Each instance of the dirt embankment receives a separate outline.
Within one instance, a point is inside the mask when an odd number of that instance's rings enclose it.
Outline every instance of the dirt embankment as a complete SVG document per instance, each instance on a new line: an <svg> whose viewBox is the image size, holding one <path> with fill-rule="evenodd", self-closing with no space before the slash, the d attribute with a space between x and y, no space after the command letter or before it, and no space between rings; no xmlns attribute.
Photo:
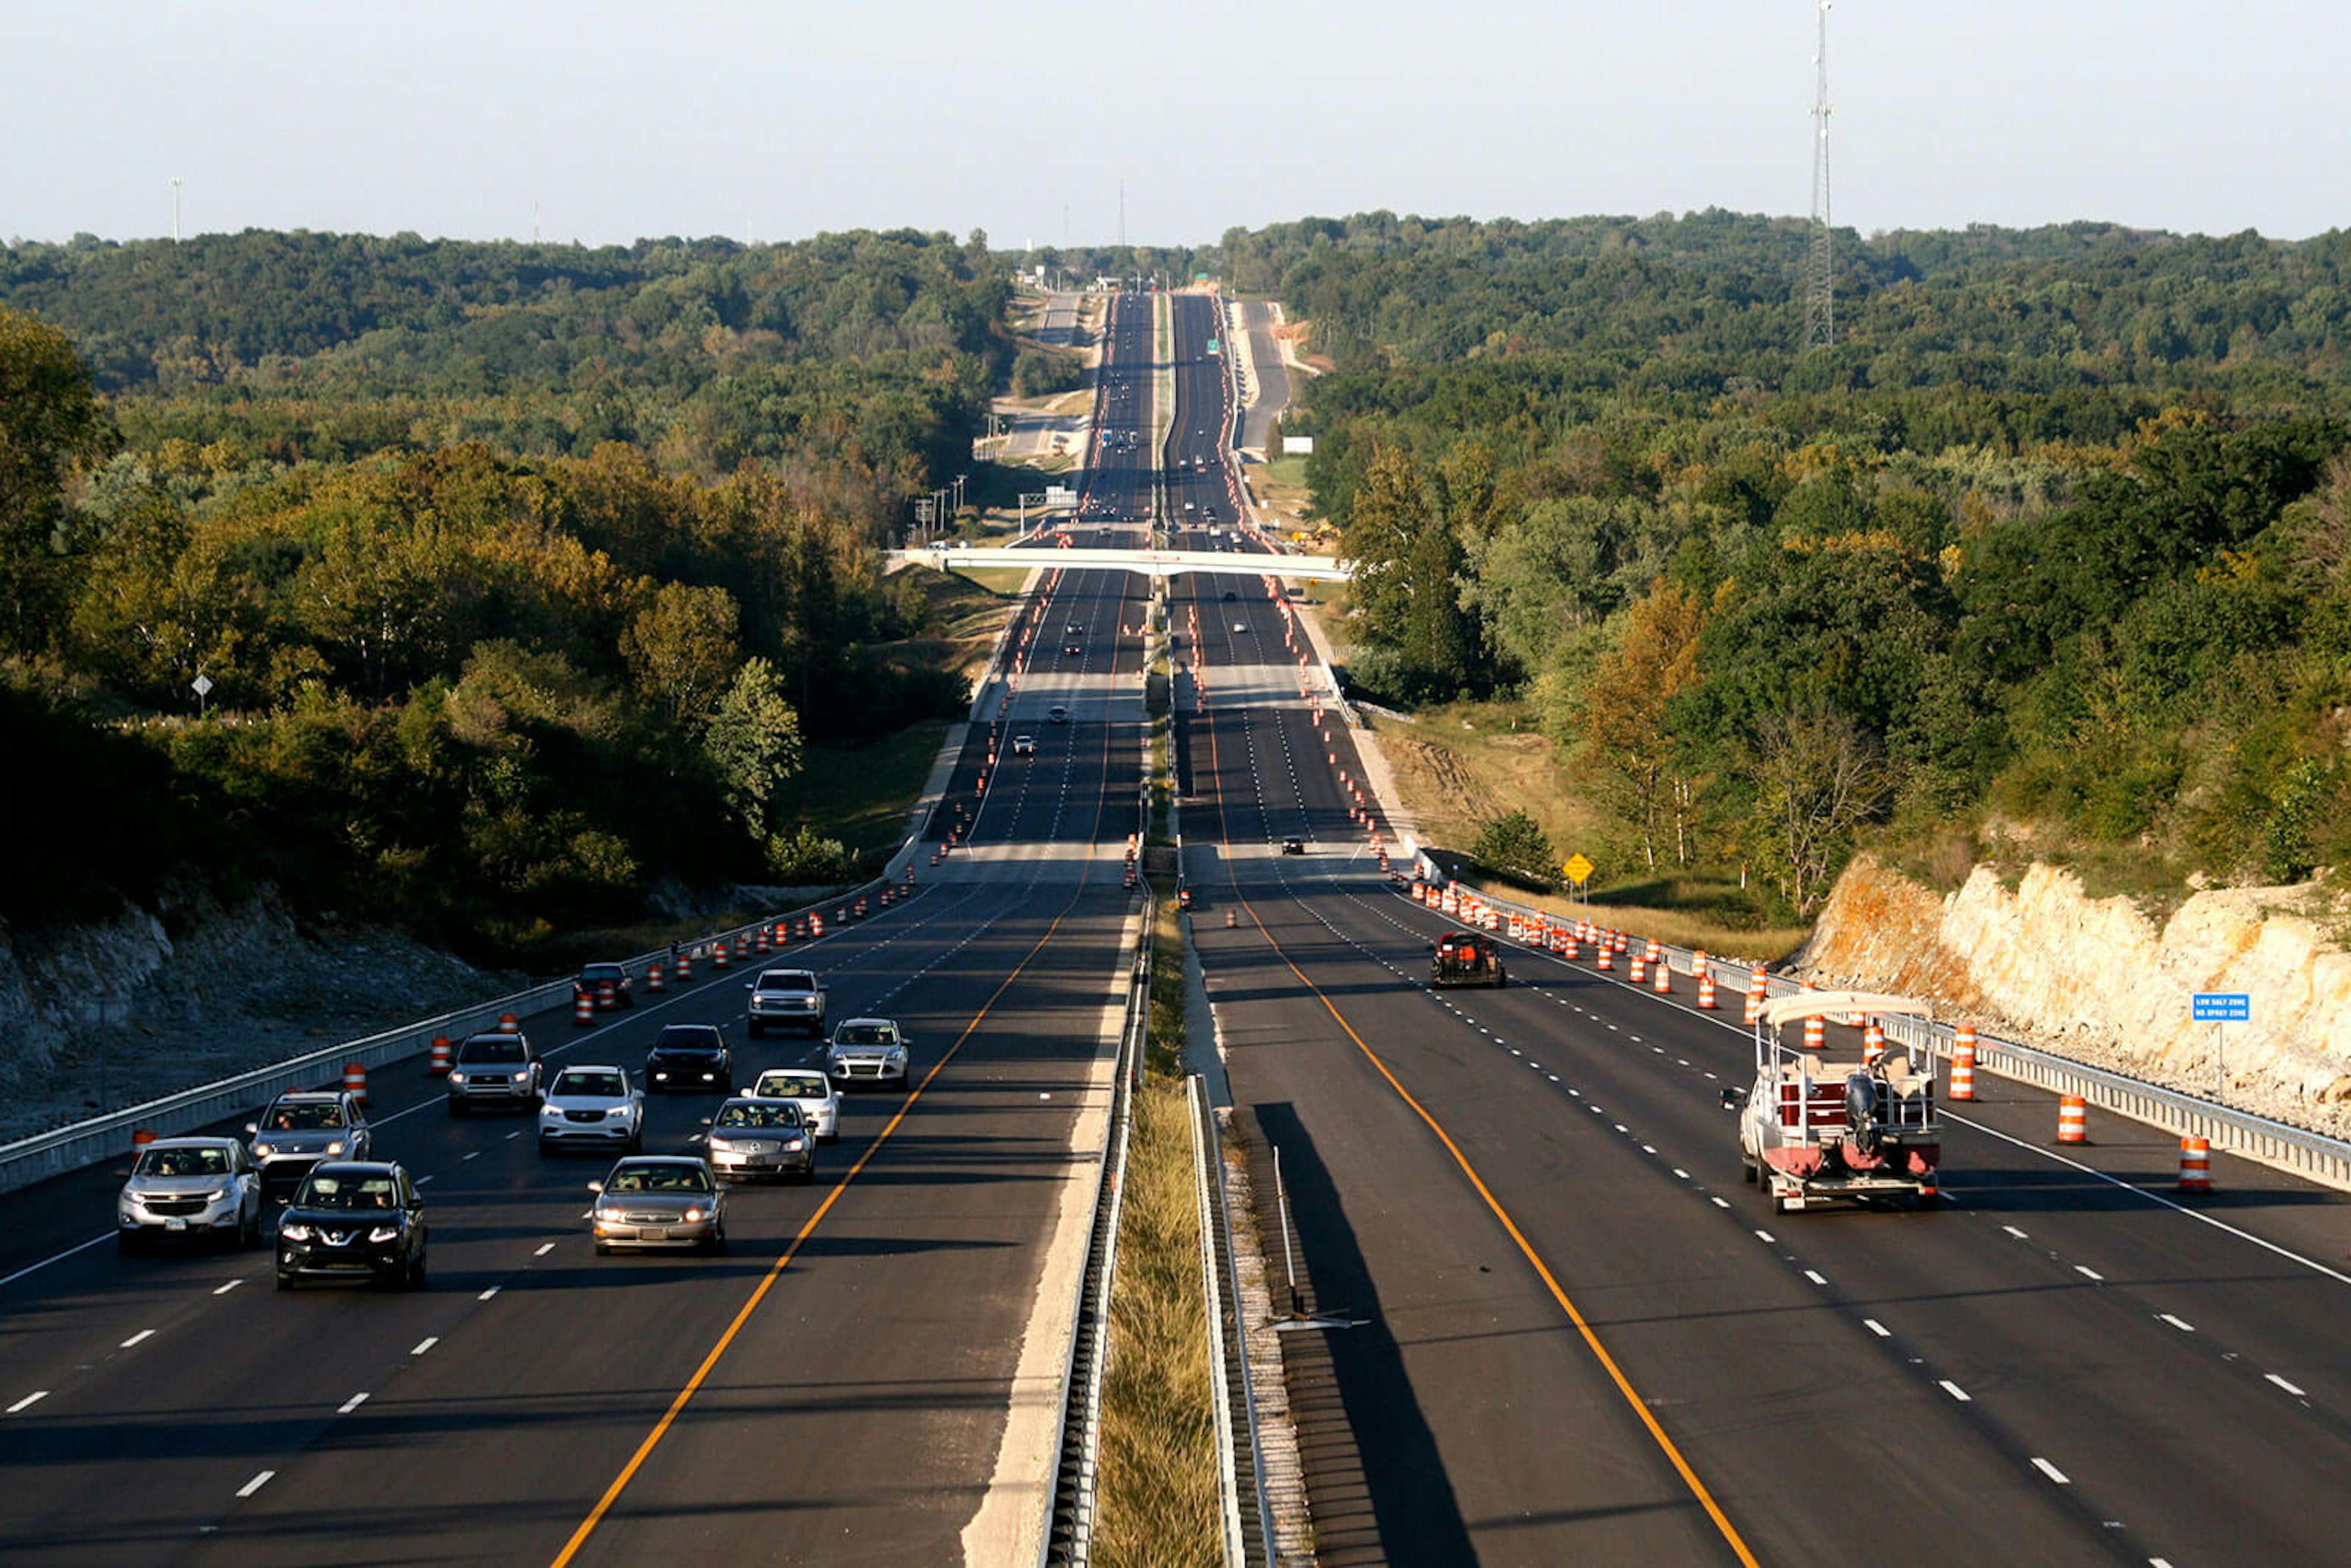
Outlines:
<svg viewBox="0 0 2351 1568"><path fill-rule="evenodd" d="M199 894L168 894L151 909L127 905L110 920L34 932L0 927L0 1139L7 1141L520 988L526 977L481 971L393 930L335 920L299 918L266 890L233 906Z"/></svg>
<svg viewBox="0 0 2351 1568"><path fill-rule="evenodd" d="M2351 959L2329 932L2338 915L2314 887L2222 888L2196 893L2166 920L2150 916L2126 897L2091 899L2071 872L2035 862L2011 888L1989 867L1978 866L1957 892L1942 896L1865 855L1848 866L1795 967L1827 980L1922 996L1949 1018L1967 1019L2027 1043L2198 1094L2212 1094L2225 1065L2229 1102L2338 1135L2351 1135ZM2199 990L2249 994L2253 1021L2220 1029L2192 1020L2191 996Z"/></svg>

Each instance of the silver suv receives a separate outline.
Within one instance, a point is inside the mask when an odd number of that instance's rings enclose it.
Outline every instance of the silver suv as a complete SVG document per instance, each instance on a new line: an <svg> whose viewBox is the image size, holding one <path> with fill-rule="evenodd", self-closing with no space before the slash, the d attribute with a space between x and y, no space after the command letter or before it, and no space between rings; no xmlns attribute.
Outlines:
<svg viewBox="0 0 2351 1568"><path fill-rule="evenodd" d="M219 1241L235 1247L259 1244L263 1199L261 1177L244 1146L233 1138L198 1136L159 1140L145 1146L129 1172L118 1199L118 1241L126 1254L152 1240Z"/></svg>
<svg viewBox="0 0 2351 1568"><path fill-rule="evenodd" d="M542 1061L526 1037L517 1030L471 1035L458 1046L447 1080L447 1104L452 1116L463 1115L481 1107L527 1111L536 1107L543 1078Z"/></svg>
<svg viewBox="0 0 2351 1568"><path fill-rule="evenodd" d="M363 1109L355 1095L343 1091L289 1092L277 1096L246 1130L251 1136L251 1155L267 1187L297 1187L317 1164L326 1160L366 1160L371 1156L371 1136Z"/></svg>
<svg viewBox="0 0 2351 1568"><path fill-rule="evenodd" d="M894 1020L872 1017L848 1019L838 1028L826 1051L825 1069L828 1076L839 1084L858 1082L892 1083L904 1090L909 1082L908 1042Z"/></svg>
<svg viewBox="0 0 2351 1568"><path fill-rule="evenodd" d="M813 972L803 969L771 968L760 973L748 998L747 1029L754 1038L772 1028L793 1028L821 1036L826 1023L827 992Z"/></svg>

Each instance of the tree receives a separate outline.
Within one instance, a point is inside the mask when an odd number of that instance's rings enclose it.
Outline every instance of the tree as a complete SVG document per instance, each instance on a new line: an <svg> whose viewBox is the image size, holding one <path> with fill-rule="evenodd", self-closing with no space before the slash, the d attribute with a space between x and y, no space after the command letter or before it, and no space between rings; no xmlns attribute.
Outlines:
<svg viewBox="0 0 2351 1568"><path fill-rule="evenodd" d="M1698 682L1698 642L1706 615L1698 594L1661 581L1630 610L1623 639L1595 673L1584 696L1583 750L1610 781L1622 815L1638 831L1648 869L1656 869L1660 839L1670 818L1676 863L1687 864L1692 855L1690 834L1698 789L1687 769L1677 770L1677 748L1668 717L1668 703Z"/></svg>
<svg viewBox="0 0 2351 1568"><path fill-rule="evenodd" d="M621 635L621 651L633 673L639 691L659 706L674 722L690 728L707 719L713 703L735 674L740 656L738 608L734 598L724 588L672 582L660 586L647 608L639 613Z"/></svg>
<svg viewBox="0 0 2351 1568"><path fill-rule="evenodd" d="M1819 906L1849 851L1857 828L1876 815L1892 793L1893 778L1881 752L1841 709L1815 702L1767 714L1757 725L1752 739L1758 837L1786 894L1801 915L1810 916Z"/></svg>
<svg viewBox="0 0 2351 1568"><path fill-rule="evenodd" d="M1502 817L1489 821L1479 831L1470 851L1481 864L1550 884L1552 846L1539 824L1524 810L1515 810Z"/></svg>
<svg viewBox="0 0 2351 1568"><path fill-rule="evenodd" d="M25 313L0 305L0 643L20 652L38 651L52 634L60 593L59 565L65 482L77 465L101 457L113 440L111 426L93 392L89 373L63 334Z"/></svg>
<svg viewBox="0 0 2351 1568"><path fill-rule="evenodd" d="M801 768L802 745L799 716L785 696L782 680L773 665L764 658L755 657L744 663L710 716L702 746L735 817L758 837L766 838L771 807L778 788Z"/></svg>

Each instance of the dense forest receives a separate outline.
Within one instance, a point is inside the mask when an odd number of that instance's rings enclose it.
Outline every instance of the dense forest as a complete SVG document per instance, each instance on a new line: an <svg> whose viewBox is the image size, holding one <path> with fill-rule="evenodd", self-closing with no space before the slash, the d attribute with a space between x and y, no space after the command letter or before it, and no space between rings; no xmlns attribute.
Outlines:
<svg viewBox="0 0 2351 1568"><path fill-rule="evenodd" d="M2351 233L2292 243L2139 233L2105 225L1838 237L1835 345L1802 353L1802 224L1716 213L1525 225L1368 215L1227 235L1221 266L1236 287L1281 297L1334 371L1307 385L1283 430L1318 438L1307 476L1360 572L1352 599L1355 685L1396 701L1510 697L1528 703L1618 830L1601 855L1615 878L1758 868L1798 912L1813 909L1853 846L1871 839L1943 875L2005 845L2121 866L2146 890L2191 875L2295 881L2351 853L2345 752L2351 685Z"/></svg>
<svg viewBox="0 0 2351 1568"><path fill-rule="evenodd" d="M10 739L18 816L60 831L14 836L0 915L37 919L90 914L192 868L232 886L261 878L408 921L479 954L522 958L556 926L634 916L653 880L840 876L841 848L790 831L788 786L809 743L852 739L961 710L961 682L871 652L920 628L922 601L880 577L875 549L907 515L905 499L969 465L970 438L1014 347L1002 329L1009 277L978 237L862 233L750 250L722 242L645 242L623 251L255 232L171 244L20 246L0 252L0 728Z"/></svg>

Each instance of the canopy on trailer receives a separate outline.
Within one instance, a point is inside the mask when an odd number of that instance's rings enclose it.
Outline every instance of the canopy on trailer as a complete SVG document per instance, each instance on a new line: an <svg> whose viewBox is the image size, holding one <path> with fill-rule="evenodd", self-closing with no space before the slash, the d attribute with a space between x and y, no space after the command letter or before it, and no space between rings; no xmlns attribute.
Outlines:
<svg viewBox="0 0 2351 1568"><path fill-rule="evenodd" d="M1931 1007L1917 999L1887 994L1828 991L1805 991L1767 1000L1761 1010L1760 1022L1776 1027L1787 1021L1814 1016L1835 1017L1861 1013L1892 1014L1922 1017L1931 1016Z"/></svg>

